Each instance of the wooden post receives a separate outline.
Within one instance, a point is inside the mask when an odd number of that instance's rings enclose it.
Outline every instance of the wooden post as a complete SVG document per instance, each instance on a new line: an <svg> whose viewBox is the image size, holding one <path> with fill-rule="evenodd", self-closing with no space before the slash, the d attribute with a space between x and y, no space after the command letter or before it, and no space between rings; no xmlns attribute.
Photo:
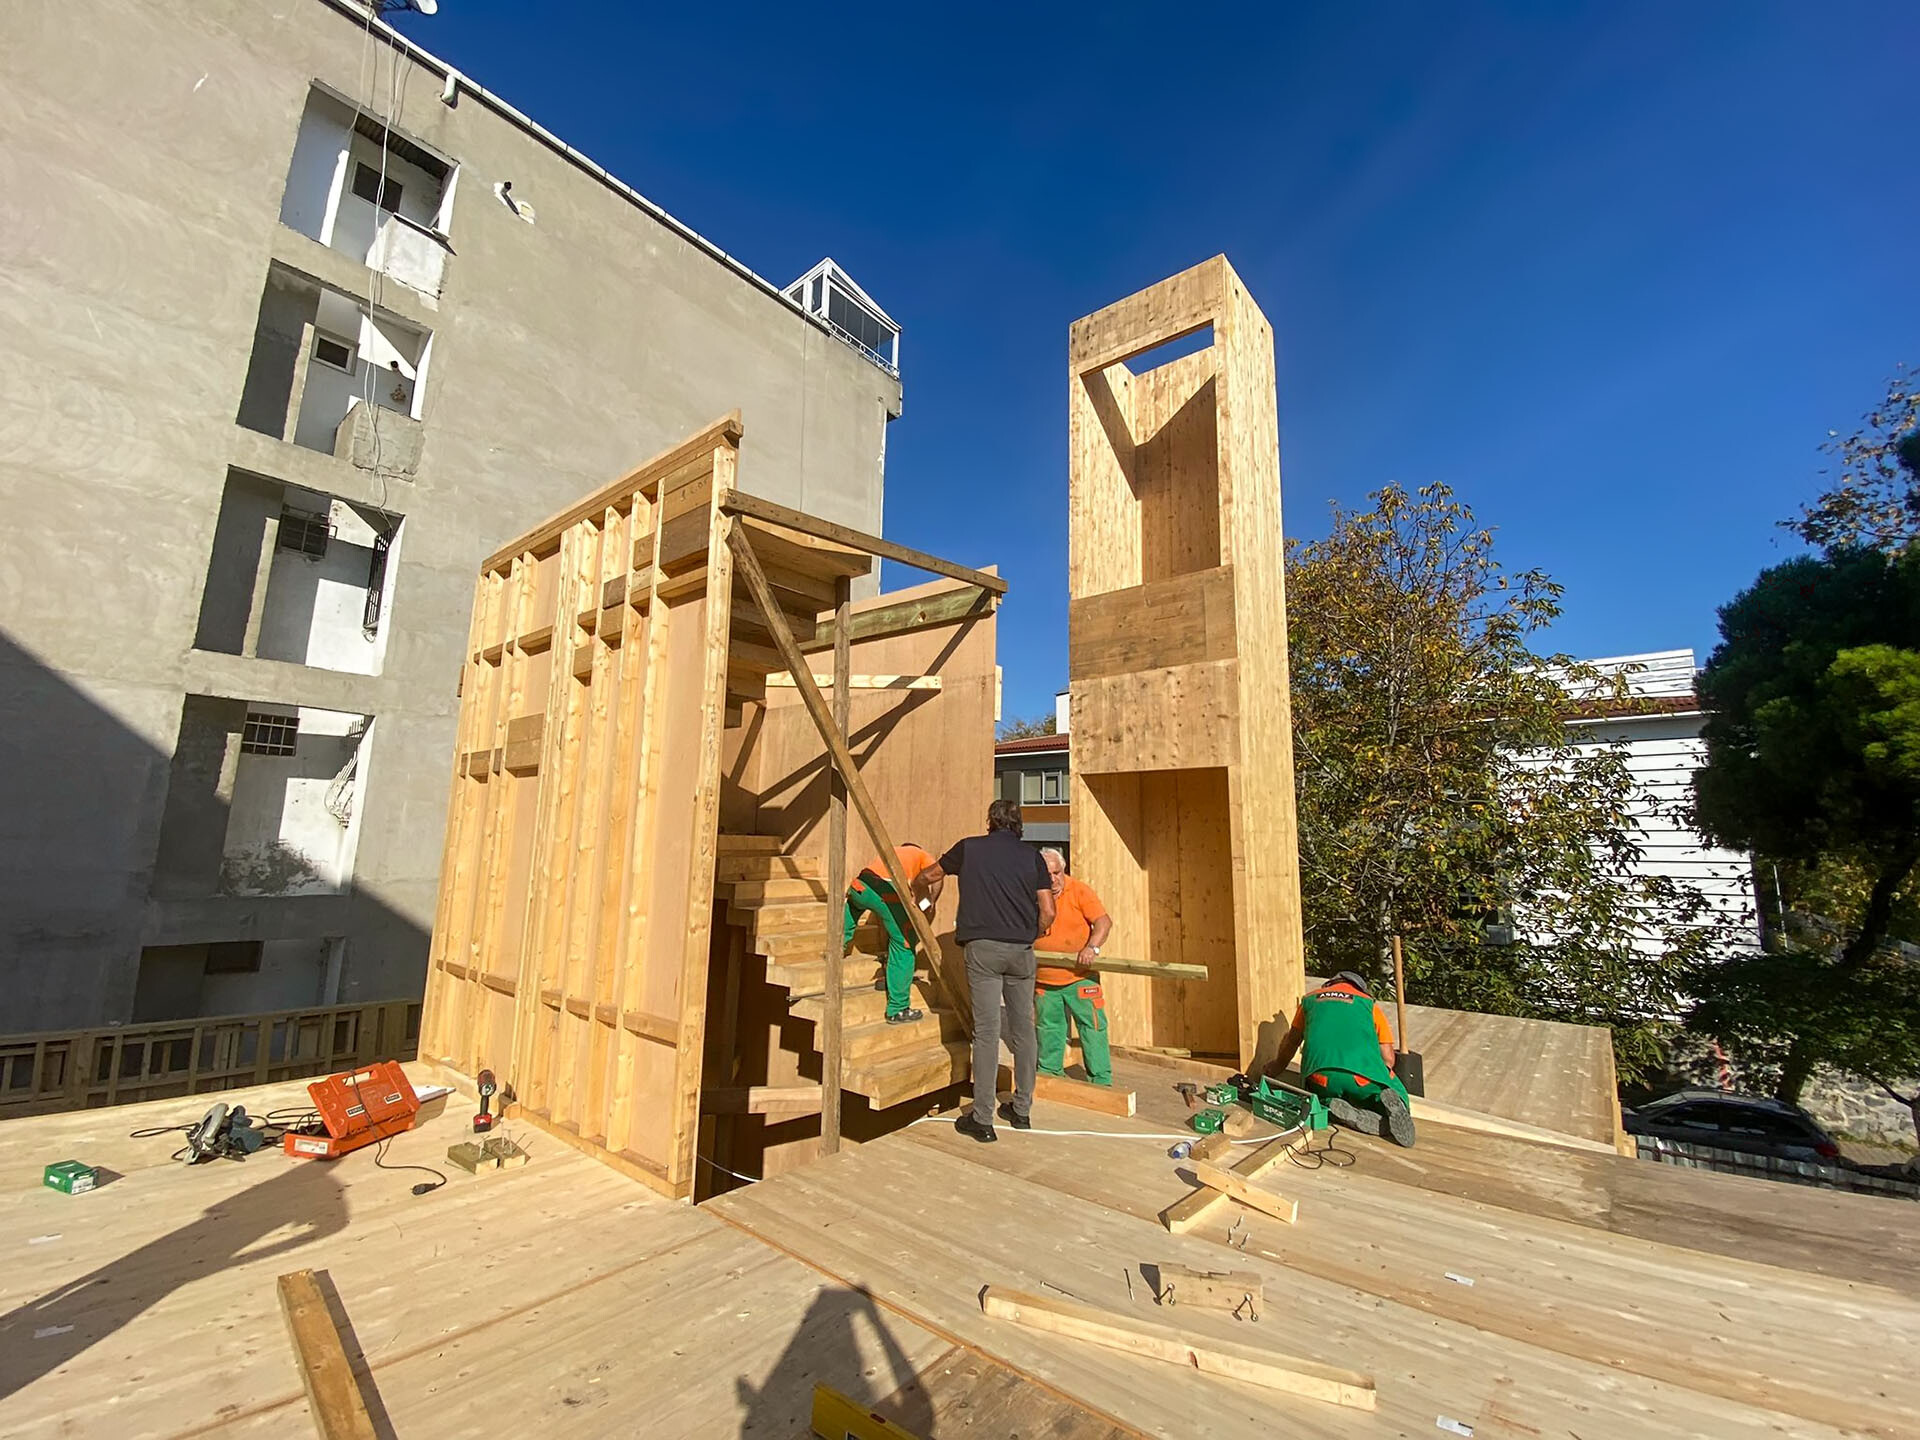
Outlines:
<svg viewBox="0 0 1920 1440"><path fill-rule="evenodd" d="M826 889L826 936L824 946L824 1005L821 1034L822 1075L820 1154L831 1155L840 1149L843 1007L844 922L847 832L845 784L830 761L827 776L829 783ZM832 728L836 738L844 745L850 721L849 650L850 582L842 578L837 584Z"/></svg>
<svg viewBox="0 0 1920 1440"><path fill-rule="evenodd" d="M1404 994L1404 974L1401 936L1396 934L1391 937L1397 1022L1396 1049L1403 1052L1408 1049L1406 1013Z"/></svg>
<svg viewBox="0 0 1920 1440"><path fill-rule="evenodd" d="M912 895L889 833L844 741L834 733L831 713L793 636L791 629L772 592L771 586L742 528L735 526L729 537L740 573L763 615L776 648L794 676L795 686L846 785L852 803L885 862L897 895ZM942 993L970 1038L974 1029L967 987L948 974L941 951L923 912L909 901L904 907Z"/></svg>

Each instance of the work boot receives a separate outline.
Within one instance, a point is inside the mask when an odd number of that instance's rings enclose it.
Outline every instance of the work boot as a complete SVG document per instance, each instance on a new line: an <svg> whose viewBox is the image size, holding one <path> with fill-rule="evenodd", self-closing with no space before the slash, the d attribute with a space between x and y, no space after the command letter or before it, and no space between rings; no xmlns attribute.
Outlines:
<svg viewBox="0 0 1920 1440"><path fill-rule="evenodd" d="M1398 1092L1384 1087L1380 1096L1380 1104L1385 1117L1385 1127L1388 1137L1398 1146L1409 1148L1415 1144L1415 1128L1408 1103Z"/></svg>
<svg viewBox="0 0 1920 1440"><path fill-rule="evenodd" d="M1327 1101L1328 1114L1334 1122L1344 1127L1369 1136L1378 1137L1383 1133L1384 1117L1381 1113L1358 1106L1343 1098L1332 1098Z"/></svg>
<svg viewBox="0 0 1920 1440"><path fill-rule="evenodd" d="M886 1015L886 1023L890 1025L899 1025L915 1023L925 1018L925 1012L917 1008L910 1008L894 1014Z"/></svg>
<svg viewBox="0 0 1920 1440"><path fill-rule="evenodd" d="M968 1136L980 1143L992 1143L998 1140L993 1125L983 1123L976 1118L970 1110L955 1120L954 1127L957 1132Z"/></svg>
<svg viewBox="0 0 1920 1440"><path fill-rule="evenodd" d="M998 1115L1005 1120L1017 1130L1031 1130L1031 1119L1029 1115L1022 1115L1017 1112L1010 1101L1001 1103L998 1108Z"/></svg>

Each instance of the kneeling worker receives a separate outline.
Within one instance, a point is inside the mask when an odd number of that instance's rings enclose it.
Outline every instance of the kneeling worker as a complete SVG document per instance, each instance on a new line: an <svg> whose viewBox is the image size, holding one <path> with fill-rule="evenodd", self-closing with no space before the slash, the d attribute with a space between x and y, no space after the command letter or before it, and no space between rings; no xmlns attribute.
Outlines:
<svg viewBox="0 0 1920 1440"><path fill-rule="evenodd" d="M1332 1120L1369 1136L1385 1132L1398 1146L1413 1146L1415 1134L1406 1090L1394 1072L1395 1050L1391 1028L1361 975L1345 970L1323 987L1305 996L1267 1074L1277 1079L1296 1052L1301 1052L1300 1073L1308 1089L1325 1100Z"/></svg>
<svg viewBox="0 0 1920 1440"><path fill-rule="evenodd" d="M889 1024L908 1024L925 1018L925 1012L911 1005L915 963L911 920L886 871L885 859L877 855L859 874L847 891L842 952L849 948L861 913L870 913L879 920L888 937L885 986L887 997L885 1017ZM945 882L938 877L929 886L923 873L935 863L931 854L920 847L910 843L897 846L894 853L912 892L911 901L930 914Z"/></svg>
<svg viewBox="0 0 1920 1440"><path fill-rule="evenodd" d="M1112 920L1091 888L1068 874L1061 850L1049 847L1040 852L1050 874L1055 901L1055 923L1035 944L1036 951L1075 955L1074 968L1042 963L1037 966L1035 994L1039 1073L1062 1076L1070 1022L1077 1031L1088 1079L1097 1085L1112 1085L1112 1075L1107 1021L1099 975L1092 971L1111 930Z"/></svg>

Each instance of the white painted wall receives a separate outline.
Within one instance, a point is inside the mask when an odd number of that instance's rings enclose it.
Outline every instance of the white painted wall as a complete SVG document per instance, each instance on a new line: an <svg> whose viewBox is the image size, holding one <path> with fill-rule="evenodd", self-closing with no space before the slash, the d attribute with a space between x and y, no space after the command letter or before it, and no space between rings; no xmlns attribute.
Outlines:
<svg viewBox="0 0 1920 1440"><path fill-rule="evenodd" d="M276 548L272 560L257 649L258 656L355 674L380 674L389 632L387 608L395 580L397 551L390 553L383 581L381 624L372 639L365 634L364 619L375 532L371 518L346 502L289 487L285 503L298 509L328 513L335 531L324 556L316 557L292 549Z"/></svg>
<svg viewBox="0 0 1920 1440"><path fill-rule="evenodd" d="M357 826L342 823L325 805L327 792L362 742L356 729L363 717L330 711L301 708L296 753L288 758L243 752L239 755L223 853L222 891L238 895L340 894L349 884ZM353 813L359 813L365 774L355 772Z"/></svg>
<svg viewBox="0 0 1920 1440"><path fill-rule="evenodd" d="M281 205L280 220L290 228L326 244L328 225L334 202L334 189L351 130L352 110L324 92L312 91L297 134Z"/></svg>
<svg viewBox="0 0 1920 1440"><path fill-rule="evenodd" d="M1055 703L1056 733L1067 736L1070 732L1070 692L1064 690L1057 693Z"/></svg>
<svg viewBox="0 0 1920 1440"><path fill-rule="evenodd" d="M330 455L335 453L338 428L352 406L369 401L400 414L415 415L424 399L425 361L429 337L389 319L369 317L355 302L331 290L321 291L314 320L316 331L352 343L356 351L351 374L310 358L294 439L295 443Z"/></svg>

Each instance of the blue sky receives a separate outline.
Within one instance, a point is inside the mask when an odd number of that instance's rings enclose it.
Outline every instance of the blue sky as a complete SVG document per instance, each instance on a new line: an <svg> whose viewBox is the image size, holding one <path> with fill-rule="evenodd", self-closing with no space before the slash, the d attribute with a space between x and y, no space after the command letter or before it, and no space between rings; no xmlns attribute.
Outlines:
<svg viewBox="0 0 1920 1440"><path fill-rule="evenodd" d="M1026 6L954 17L912 7L627 6L448 0L404 29L778 284L831 253L902 323L905 412L888 433L886 533L967 563L999 562L1012 587L999 632L1009 715L1046 711L1065 677L1066 337L1070 320L1223 250L1276 326L1284 502L1289 536L1323 535L1330 500L1356 507L1379 484L1446 481L1492 525L1510 568L1543 567L1568 590L1550 645L1591 656L1713 644L1715 607L1792 549L1775 524L1816 492L1826 430L1851 430L1898 362L1920 362L1920 190L1910 158L1920 7L1910 3L1304 4L1252 7L1236 22L1219 6ZM889 567L888 587L921 578Z"/></svg>

